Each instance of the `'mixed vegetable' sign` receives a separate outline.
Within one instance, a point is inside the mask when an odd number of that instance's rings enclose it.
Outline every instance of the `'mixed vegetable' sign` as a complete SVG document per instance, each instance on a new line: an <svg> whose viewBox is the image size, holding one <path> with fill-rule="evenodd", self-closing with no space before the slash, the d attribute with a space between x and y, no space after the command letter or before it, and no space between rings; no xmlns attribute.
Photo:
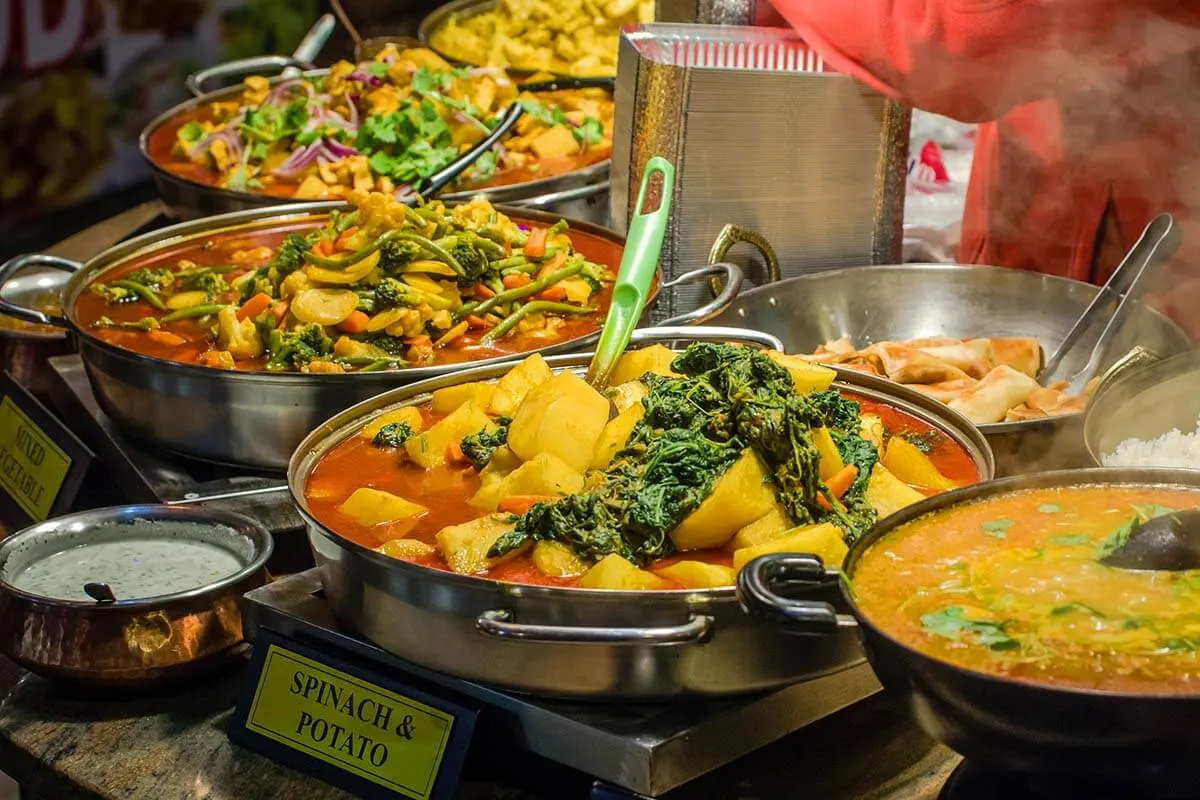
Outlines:
<svg viewBox="0 0 1200 800"><path fill-rule="evenodd" d="M407 797L416 800L442 800L453 796L478 712L398 683L348 661L311 648L266 630L257 633L250 682L228 731L232 741L365 797Z"/></svg>

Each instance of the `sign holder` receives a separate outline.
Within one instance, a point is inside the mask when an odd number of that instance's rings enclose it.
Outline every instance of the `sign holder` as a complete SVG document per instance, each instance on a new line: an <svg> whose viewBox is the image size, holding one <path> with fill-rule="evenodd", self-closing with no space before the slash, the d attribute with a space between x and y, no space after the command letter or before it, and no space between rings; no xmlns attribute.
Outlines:
<svg viewBox="0 0 1200 800"><path fill-rule="evenodd" d="M95 456L86 445L7 371L0 375L0 521L14 531L68 512L72 507Z"/></svg>
<svg viewBox="0 0 1200 800"><path fill-rule="evenodd" d="M246 685L230 723L229 736L233 742L368 800L403 797L413 800L449 800L454 797L478 716L478 709L380 673L349 653L335 655L327 647L318 648L263 627L257 631Z"/></svg>

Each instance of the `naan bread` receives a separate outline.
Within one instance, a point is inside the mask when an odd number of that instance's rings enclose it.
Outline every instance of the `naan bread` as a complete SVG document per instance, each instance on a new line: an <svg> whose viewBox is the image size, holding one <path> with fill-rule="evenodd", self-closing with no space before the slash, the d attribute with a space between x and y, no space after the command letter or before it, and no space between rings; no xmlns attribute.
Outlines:
<svg viewBox="0 0 1200 800"><path fill-rule="evenodd" d="M890 342L883 342L871 346L868 350L879 358L886 376L894 381L907 384L931 384L960 379L968 377L964 371L953 365L925 353L918 349L902 344Z"/></svg>
<svg viewBox="0 0 1200 800"><path fill-rule="evenodd" d="M1030 377L1035 377L1042 364L1042 355L1041 346L1036 338L992 338L987 340L990 346L991 358L996 365L1005 365Z"/></svg>
<svg viewBox="0 0 1200 800"><path fill-rule="evenodd" d="M980 379L995 365L991 358L989 341L981 339L957 340L950 343L929 346L913 345L926 354L959 368L969 376Z"/></svg>
<svg viewBox="0 0 1200 800"><path fill-rule="evenodd" d="M999 422L1004 420L1009 410L1024 403L1039 385L1032 378L1006 365L1001 365L994 368L974 387L966 391L960 398L949 403L950 407L962 414L976 424Z"/></svg>

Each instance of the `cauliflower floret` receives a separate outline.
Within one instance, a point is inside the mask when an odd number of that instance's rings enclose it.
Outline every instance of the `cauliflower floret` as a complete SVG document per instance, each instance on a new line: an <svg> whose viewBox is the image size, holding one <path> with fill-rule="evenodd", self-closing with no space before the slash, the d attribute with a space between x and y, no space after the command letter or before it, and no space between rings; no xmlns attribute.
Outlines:
<svg viewBox="0 0 1200 800"><path fill-rule="evenodd" d="M281 299L287 300L293 297L298 293L303 290L311 287L311 282L307 274L302 270L296 270L285 277L281 283L279 291Z"/></svg>
<svg viewBox="0 0 1200 800"><path fill-rule="evenodd" d="M237 360L246 360L260 357L264 352L264 345L252 319L237 320L236 309L232 306L225 306L218 314L218 344L220 348L227 351Z"/></svg>

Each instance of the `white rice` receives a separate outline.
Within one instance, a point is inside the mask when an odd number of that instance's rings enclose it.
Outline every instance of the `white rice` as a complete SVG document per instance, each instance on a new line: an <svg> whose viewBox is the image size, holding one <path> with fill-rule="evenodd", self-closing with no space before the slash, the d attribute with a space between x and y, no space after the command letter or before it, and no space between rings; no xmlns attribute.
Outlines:
<svg viewBox="0 0 1200 800"><path fill-rule="evenodd" d="M1118 467L1151 467L1200 469L1200 420L1198 420L1196 430L1190 433L1183 433L1177 428L1155 438L1147 440L1132 438L1122 441L1113 452L1103 458L1105 466Z"/></svg>

